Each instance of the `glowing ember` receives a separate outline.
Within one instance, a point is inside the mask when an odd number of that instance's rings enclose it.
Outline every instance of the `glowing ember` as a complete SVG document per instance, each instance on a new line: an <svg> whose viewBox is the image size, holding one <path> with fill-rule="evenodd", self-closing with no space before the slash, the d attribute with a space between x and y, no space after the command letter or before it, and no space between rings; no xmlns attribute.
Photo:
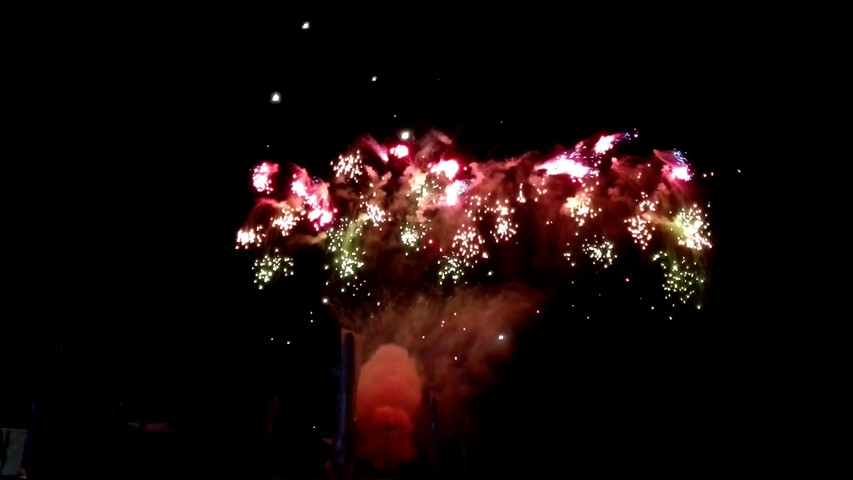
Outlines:
<svg viewBox="0 0 853 480"><path fill-rule="evenodd" d="M617 135L613 134L614 135L605 135L601 137L595 144L594 149L595 153L599 154L603 154L612 148Z"/></svg>
<svg viewBox="0 0 853 480"><path fill-rule="evenodd" d="M359 150L354 153L346 156L339 156L338 162L334 166L334 171L336 176L348 179L355 179L362 174L362 158Z"/></svg>
<svg viewBox="0 0 853 480"><path fill-rule="evenodd" d="M590 170L589 168L573 160L571 160L564 154L562 154L551 161L545 162L535 167L536 170L545 170L545 175L553 176L554 175L567 174L576 179L582 178L588 174Z"/></svg>
<svg viewBox="0 0 853 480"><path fill-rule="evenodd" d="M460 167L458 163L454 160L441 160L436 164L431 167L430 171L437 174L444 174L449 180L453 180L458 172Z"/></svg>
<svg viewBox="0 0 853 480"><path fill-rule="evenodd" d="M254 168L252 177L253 185L256 191L260 193L272 193L273 190L272 185L271 176L278 172L279 168L277 164L264 162Z"/></svg>
<svg viewBox="0 0 853 480"><path fill-rule="evenodd" d="M396 156L396 157L401 158L405 157L409 155L409 149L406 145L400 144L395 147L391 149L391 153Z"/></svg>
<svg viewBox="0 0 853 480"><path fill-rule="evenodd" d="M456 205L458 201L459 197L465 190L466 186L464 182L459 179L446 187L444 201L445 205L450 206Z"/></svg>

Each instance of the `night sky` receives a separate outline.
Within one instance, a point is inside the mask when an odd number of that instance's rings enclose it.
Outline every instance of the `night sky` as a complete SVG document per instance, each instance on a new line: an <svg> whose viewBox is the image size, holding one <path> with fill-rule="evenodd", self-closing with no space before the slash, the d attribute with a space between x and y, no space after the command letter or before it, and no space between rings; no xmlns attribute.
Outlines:
<svg viewBox="0 0 853 480"><path fill-rule="evenodd" d="M188 426L198 438L191 455L194 467L206 472L240 472L256 458L254 453L232 454L237 445L255 445L243 426L256 424L268 393L280 395L292 415L284 419L295 434L281 441L302 461L321 450L319 438L332 437L337 333L312 280L296 289L258 292L252 283L251 256L234 250L234 237L253 205L249 170L262 160L299 164L328 179L329 163L361 134L388 138L401 128L435 128L451 136L478 158L503 158L534 150L549 151L598 134L637 130L646 149L682 149L697 172L716 172L707 184L714 246L707 308L670 322L615 292L611 301L584 300L584 308L601 319L585 322L564 312L565 301L553 301L543 316L516 333L514 354L494 368L500 373L473 407L482 435L471 451L471 465L484 474L522 475L534 471L700 463L741 457L760 424L752 398L760 389L760 362L750 348L755 332L748 297L754 278L743 243L752 230L743 206L762 159L734 146L748 134L763 101L757 94L763 43L751 41L743 22L640 20L631 16L574 11L559 16L431 11L358 13L331 18L328 12L274 10L255 23L176 20L168 29L134 27L122 48L108 46L110 36L86 35L31 63L45 71L33 91L47 93L27 119L47 118L50 150L69 154L48 164L57 184L46 195L64 200L27 210L22 216L48 215L56 209L87 212L86 218L62 215L53 226L73 238L36 241L57 257L46 277L29 271L26 284L48 283L53 298L30 300L20 343L22 396L51 399L56 423L67 426L100 421L104 406L119 400L153 418ZM56 446L68 440L64 433L52 433ZM281 92L281 103L269 102L273 91ZM58 85L47 80L53 72L63 79Z"/></svg>

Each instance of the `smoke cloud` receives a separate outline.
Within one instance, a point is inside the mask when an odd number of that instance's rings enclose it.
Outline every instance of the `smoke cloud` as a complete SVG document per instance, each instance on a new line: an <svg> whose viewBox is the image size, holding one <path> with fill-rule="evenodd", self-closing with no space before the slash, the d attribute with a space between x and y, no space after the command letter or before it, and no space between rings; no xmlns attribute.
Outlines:
<svg viewBox="0 0 853 480"><path fill-rule="evenodd" d="M371 460L377 470L392 470L397 466L415 459L417 454L413 444L413 431L419 419L422 390L422 381L414 361L405 349L397 345L389 344L379 347L361 368L357 390L356 411L357 430L359 435L356 452L357 456Z"/></svg>

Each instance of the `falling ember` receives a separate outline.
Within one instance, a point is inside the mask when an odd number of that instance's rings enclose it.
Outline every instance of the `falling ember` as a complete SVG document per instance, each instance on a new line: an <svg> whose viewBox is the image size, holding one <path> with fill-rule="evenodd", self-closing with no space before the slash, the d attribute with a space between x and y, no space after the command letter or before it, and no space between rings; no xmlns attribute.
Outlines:
<svg viewBox="0 0 853 480"><path fill-rule="evenodd" d="M584 251L590 258L594 264L603 266L605 269L612 265L613 261L617 256L614 252L614 247L613 243L607 240L598 240L594 238L593 240L585 242L582 247Z"/></svg>
<svg viewBox="0 0 853 480"><path fill-rule="evenodd" d="M652 221L652 217L658 205L656 202L646 199L641 201L638 207L639 213L635 216L629 218L624 221L628 224L628 229L633 239L644 251L652 237L653 226Z"/></svg>
<svg viewBox="0 0 853 480"><path fill-rule="evenodd" d="M351 180L359 177L362 173L362 158L359 150L354 153L346 156L339 156L338 162L334 166L334 171L336 176Z"/></svg>
<svg viewBox="0 0 853 480"><path fill-rule="evenodd" d="M389 217L388 213L379 206L375 204L371 203L367 204L366 211L368 218L375 227L379 227L384 222L388 221Z"/></svg>
<svg viewBox="0 0 853 480"><path fill-rule="evenodd" d="M302 213L301 209L286 206L281 208L281 214L272 220L272 226L277 227L280 229L282 236L287 236L292 230L298 222L301 217Z"/></svg>
<svg viewBox="0 0 853 480"><path fill-rule="evenodd" d="M410 224L403 227L401 231L401 241L404 245L410 249L414 249L418 247L420 241L423 237L423 233L415 224Z"/></svg>
<svg viewBox="0 0 853 480"><path fill-rule="evenodd" d="M263 242L265 235L262 231L262 226L258 225L253 229L242 229L237 232L237 240L238 248L242 246L243 248L247 249L251 247L259 247Z"/></svg>
<svg viewBox="0 0 853 480"><path fill-rule="evenodd" d="M272 185L271 176L279 171L279 165L272 163L264 162L253 169L252 180L255 190L260 193L272 193L273 190Z"/></svg>
<svg viewBox="0 0 853 480"><path fill-rule="evenodd" d="M267 254L263 258L255 260L253 267L255 274L255 282L260 290L273 280L276 274L280 274L283 276L289 276L293 275L293 259L276 255L271 255Z"/></svg>
<svg viewBox="0 0 853 480"><path fill-rule="evenodd" d="M592 198L583 192L579 192L576 196L568 198L563 206L564 209L568 211L570 215L578 224L578 226L583 226L585 222L591 218L595 217L597 212L592 207Z"/></svg>
<svg viewBox="0 0 853 480"><path fill-rule="evenodd" d="M511 216L514 210L505 205L499 205L489 210L497 215L494 225L491 232L496 242L499 242L508 240L516 234L518 225L512 221Z"/></svg>
<svg viewBox="0 0 853 480"><path fill-rule="evenodd" d="M686 303L701 290L705 281L699 270L699 266L695 261L691 262L682 257L676 258L669 254L663 251L655 254L652 258L653 261L659 262L664 271L664 281L663 288L666 293L666 298L677 297L682 303Z"/></svg>

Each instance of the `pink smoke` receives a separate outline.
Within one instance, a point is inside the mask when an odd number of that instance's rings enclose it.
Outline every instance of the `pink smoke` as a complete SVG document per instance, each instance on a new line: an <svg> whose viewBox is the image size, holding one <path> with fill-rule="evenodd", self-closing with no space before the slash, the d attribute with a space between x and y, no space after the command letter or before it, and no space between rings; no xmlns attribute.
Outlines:
<svg viewBox="0 0 853 480"><path fill-rule="evenodd" d="M379 348L361 368L356 399L356 422L359 438L356 448L357 456L371 460L377 470L387 470L415 459L416 452L412 443L414 426L420 413L422 380L413 361L404 348L390 343Z"/></svg>

